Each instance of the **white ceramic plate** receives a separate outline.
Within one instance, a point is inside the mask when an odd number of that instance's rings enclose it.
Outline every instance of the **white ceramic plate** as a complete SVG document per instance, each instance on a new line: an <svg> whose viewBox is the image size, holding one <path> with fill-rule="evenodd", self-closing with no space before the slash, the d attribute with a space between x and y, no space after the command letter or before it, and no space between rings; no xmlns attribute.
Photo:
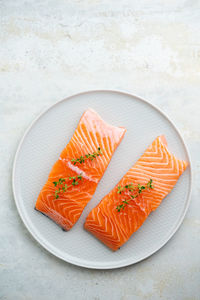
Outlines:
<svg viewBox="0 0 200 300"><path fill-rule="evenodd" d="M178 131L169 119L159 110L147 102L135 96L123 92L111 91L91 91L75 95L61 101L52 106L35 120L26 132L18 148L14 162L13 175L13 188L16 204L20 215L26 227L33 236L43 247L56 256L70 263L88 268L103 269L108 269L122 267L138 262L156 252L171 238L181 224L188 207L191 189L191 166L186 170L171 193L163 201L159 208L149 216L144 224L121 249L115 252L110 250L90 234L83 229L85 219L89 212L117 183L120 179L158 135L165 134L168 142L169 149L179 158L190 161L187 149ZM34 210L35 202L40 191L47 178L52 165L57 159L61 151L69 141L83 112L90 107L97 111L105 120L114 125L127 127L127 133L114 155L92 199L85 209L80 219L69 232L64 232L52 221L40 213Z"/></svg>

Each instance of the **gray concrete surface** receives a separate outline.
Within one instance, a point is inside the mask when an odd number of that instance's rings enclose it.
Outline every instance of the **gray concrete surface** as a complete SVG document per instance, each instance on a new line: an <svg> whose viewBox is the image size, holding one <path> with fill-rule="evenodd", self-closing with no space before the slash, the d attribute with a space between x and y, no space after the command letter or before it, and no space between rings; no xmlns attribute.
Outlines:
<svg viewBox="0 0 200 300"><path fill-rule="evenodd" d="M184 0L164 1L106 0L68 0L50 1L0 0L0 162L1 174L0 221L0 300L68 299L121 300L155 299L195 300L200 299L200 160L200 6L200 1ZM24 227L16 210L11 189L11 176L12 164L17 145L27 126L40 112L57 101L73 93L85 90L100 88L122 89L144 97L167 113L176 124L184 137L191 153L194 171L194 182L191 203L189 210L180 229L165 247L148 259L136 265L117 270L101 271L84 269L70 265L52 256L36 243Z"/></svg>

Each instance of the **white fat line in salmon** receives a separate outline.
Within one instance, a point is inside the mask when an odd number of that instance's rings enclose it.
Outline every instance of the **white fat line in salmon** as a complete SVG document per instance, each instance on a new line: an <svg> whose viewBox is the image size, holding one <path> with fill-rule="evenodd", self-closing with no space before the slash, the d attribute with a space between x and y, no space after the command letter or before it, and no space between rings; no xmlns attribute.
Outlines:
<svg viewBox="0 0 200 300"><path fill-rule="evenodd" d="M82 170L77 166L76 166L69 161L68 160L67 164L70 169L75 172L79 175L82 175L83 178L93 182L98 183L98 180L90 177L91 176L89 176ZM59 158L60 160L64 160L65 159Z"/></svg>

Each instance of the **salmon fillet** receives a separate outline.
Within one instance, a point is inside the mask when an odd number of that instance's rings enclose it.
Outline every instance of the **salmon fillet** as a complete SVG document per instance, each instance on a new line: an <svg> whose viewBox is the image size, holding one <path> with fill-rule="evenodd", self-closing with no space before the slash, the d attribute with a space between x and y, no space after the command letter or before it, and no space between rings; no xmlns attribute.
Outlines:
<svg viewBox="0 0 200 300"><path fill-rule="evenodd" d="M81 215L85 207L92 197L100 180L102 177L110 161L114 152L124 136L126 129L122 127L117 127L110 125L103 120L95 111L88 109L82 116L72 138L62 152L59 158L53 166L50 173L47 181L41 191L38 197L35 208L53 220L65 230L69 230L77 221Z"/></svg>
<svg viewBox="0 0 200 300"><path fill-rule="evenodd" d="M166 141L164 136L158 136L141 157L125 175L110 193L105 196L102 200L89 214L86 219L85 228L106 245L114 251L121 247L131 236L136 231L137 231L147 218L151 212L155 210L159 206L161 202L169 193L173 188L181 174L183 173L187 166L187 162L178 159L168 150Z"/></svg>

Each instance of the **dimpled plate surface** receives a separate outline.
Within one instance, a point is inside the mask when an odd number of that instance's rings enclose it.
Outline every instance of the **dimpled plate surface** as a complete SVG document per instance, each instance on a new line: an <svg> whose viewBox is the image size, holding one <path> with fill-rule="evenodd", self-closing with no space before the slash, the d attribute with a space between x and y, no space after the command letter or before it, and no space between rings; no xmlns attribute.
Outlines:
<svg viewBox="0 0 200 300"><path fill-rule="evenodd" d="M191 188L191 165L181 177L174 189L163 201L158 209L150 215L144 224L121 249L115 252L110 250L90 234L83 229L85 219L89 212L117 183L120 179L158 135L165 134L169 148L178 158L184 159L190 162L186 147L180 135L174 126L164 114L147 102L135 96L123 92L113 91L91 91L75 95L61 101L52 106L35 120L26 132L18 148L15 158L13 170L13 190L18 211L25 225L34 238L50 252L62 259L73 264L89 268L104 269L123 267L137 262L151 255L161 248L173 235L181 223L188 207ZM33 209L39 192L46 180L53 164L58 158L60 153L69 141L75 129L82 114L88 108L92 108L100 114L103 119L116 126L123 126L127 128L125 136L114 155L92 199L85 209L80 219L69 232L64 232L51 220Z"/></svg>

